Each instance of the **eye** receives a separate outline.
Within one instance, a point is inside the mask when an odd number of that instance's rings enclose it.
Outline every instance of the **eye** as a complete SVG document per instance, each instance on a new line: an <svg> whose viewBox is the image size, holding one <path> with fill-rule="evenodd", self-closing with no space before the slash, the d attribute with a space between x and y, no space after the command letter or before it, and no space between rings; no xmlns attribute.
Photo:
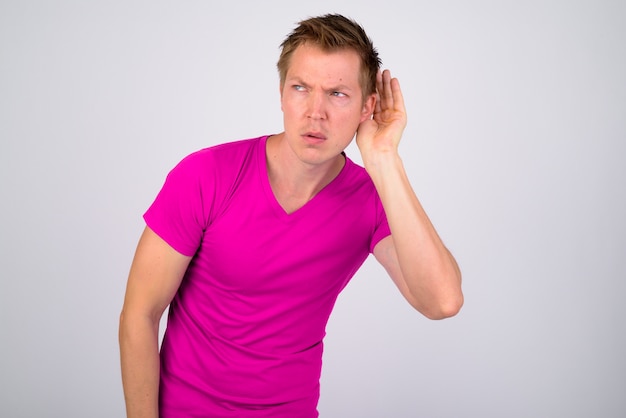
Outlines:
<svg viewBox="0 0 626 418"><path fill-rule="evenodd" d="M305 87L301 85L293 85L292 89L293 88L296 91L305 91Z"/></svg>
<svg viewBox="0 0 626 418"><path fill-rule="evenodd" d="M336 97L346 97L348 96L344 93L339 91L333 91L331 94L331 96Z"/></svg>

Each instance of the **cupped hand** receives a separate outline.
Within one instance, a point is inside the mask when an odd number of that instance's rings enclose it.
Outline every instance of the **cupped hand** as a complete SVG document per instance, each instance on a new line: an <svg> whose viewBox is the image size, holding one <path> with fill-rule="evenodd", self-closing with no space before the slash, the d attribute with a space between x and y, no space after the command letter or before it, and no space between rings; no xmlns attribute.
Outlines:
<svg viewBox="0 0 626 418"><path fill-rule="evenodd" d="M392 78L389 69L377 74L377 94L373 117L362 122L357 131L356 141L365 163L370 159L382 153L397 152L398 146L407 122L405 106L399 82L396 78Z"/></svg>

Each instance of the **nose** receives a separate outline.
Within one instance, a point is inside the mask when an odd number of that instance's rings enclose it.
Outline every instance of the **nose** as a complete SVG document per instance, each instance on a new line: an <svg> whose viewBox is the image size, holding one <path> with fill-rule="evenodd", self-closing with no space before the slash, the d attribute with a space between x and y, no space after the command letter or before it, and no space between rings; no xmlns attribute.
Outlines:
<svg viewBox="0 0 626 418"><path fill-rule="evenodd" d="M325 106L325 97L324 93L320 92L311 92L309 96L307 112L307 117L310 119L317 120L326 119Z"/></svg>

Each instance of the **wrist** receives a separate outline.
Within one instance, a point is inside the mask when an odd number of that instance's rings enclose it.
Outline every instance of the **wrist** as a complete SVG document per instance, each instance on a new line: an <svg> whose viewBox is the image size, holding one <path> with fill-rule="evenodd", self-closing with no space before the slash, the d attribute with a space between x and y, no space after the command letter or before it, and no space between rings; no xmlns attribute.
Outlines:
<svg viewBox="0 0 626 418"><path fill-rule="evenodd" d="M399 169L403 170L403 163L399 154L394 150L388 150L390 151L372 153L366 157L363 157L363 163L366 170L371 177L386 175L395 170Z"/></svg>

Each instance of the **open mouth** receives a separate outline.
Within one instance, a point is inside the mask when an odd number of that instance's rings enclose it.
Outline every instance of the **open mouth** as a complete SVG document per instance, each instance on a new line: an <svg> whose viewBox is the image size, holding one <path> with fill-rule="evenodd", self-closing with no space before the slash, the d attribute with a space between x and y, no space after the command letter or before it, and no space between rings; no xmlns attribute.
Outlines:
<svg viewBox="0 0 626 418"><path fill-rule="evenodd" d="M308 132L303 135L307 140L311 141L318 142L326 140L326 137L322 134L318 132Z"/></svg>

